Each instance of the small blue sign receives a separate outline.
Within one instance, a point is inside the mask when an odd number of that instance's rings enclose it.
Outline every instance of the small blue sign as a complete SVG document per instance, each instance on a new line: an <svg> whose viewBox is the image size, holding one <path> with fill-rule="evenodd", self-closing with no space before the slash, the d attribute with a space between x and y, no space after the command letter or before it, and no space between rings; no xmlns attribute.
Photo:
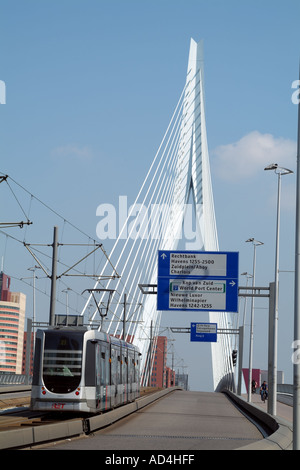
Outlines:
<svg viewBox="0 0 300 470"><path fill-rule="evenodd" d="M194 342L217 342L217 323L191 323L190 341Z"/></svg>

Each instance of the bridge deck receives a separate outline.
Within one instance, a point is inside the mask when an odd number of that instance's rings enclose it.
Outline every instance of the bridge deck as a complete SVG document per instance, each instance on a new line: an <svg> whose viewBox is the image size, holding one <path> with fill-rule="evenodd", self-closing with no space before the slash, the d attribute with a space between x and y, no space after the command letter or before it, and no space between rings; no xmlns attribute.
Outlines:
<svg viewBox="0 0 300 470"><path fill-rule="evenodd" d="M225 395L220 393L194 392L175 391L171 394L109 427L97 432L92 436L64 444L60 443L53 448L58 449L147 450L176 450L235 449L264 438L256 426L241 414Z"/></svg>

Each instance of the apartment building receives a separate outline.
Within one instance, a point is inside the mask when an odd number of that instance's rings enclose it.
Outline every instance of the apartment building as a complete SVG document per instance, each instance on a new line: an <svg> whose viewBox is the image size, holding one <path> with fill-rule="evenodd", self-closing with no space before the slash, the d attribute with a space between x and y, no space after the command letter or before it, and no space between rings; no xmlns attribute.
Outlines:
<svg viewBox="0 0 300 470"><path fill-rule="evenodd" d="M19 292L11 292L10 290L11 278L2 272L0 274L0 373L9 373L22 374L23 345L24 339L25 310L26 308L26 295Z"/></svg>
<svg viewBox="0 0 300 470"><path fill-rule="evenodd" d="M175 385L175 372L168 367L167 366L167 337L163 336L157 337L156 346L153 352L153 364L151 378L151 386L154 387L164 388L168 388Z"/></svg>

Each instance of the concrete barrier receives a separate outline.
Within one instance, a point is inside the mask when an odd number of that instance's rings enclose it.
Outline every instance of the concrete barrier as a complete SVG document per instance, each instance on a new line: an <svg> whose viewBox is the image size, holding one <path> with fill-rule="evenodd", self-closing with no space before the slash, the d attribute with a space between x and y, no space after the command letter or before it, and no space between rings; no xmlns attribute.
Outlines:
<svg viewBox="0 0 300 470"><path fill-rule="evenodd" d="M85 431L87 434L96 430L100 429L109 425L136 411L137 411L137 406L136 402L132 402L134 403L127 404L106 413L94 416L85 420Z"/></svg>
<svg viewBox="0 0 300 470"><path fill-rule="evenodd" d="M181 387L173 387L171 388L165 389L158 392L151 393L139 398L133 402L126 405L124 405L104 414L94 416L85 420L85 432L88 433L103 428L144 407L150 404L175 390L181 390Z"/></svg>
<svg viewBox="0 0 300 470"><path fill-rule="evenodd" d="M52 441L57 439L61 439L68 438L73 436L77 436L83 433L83 423L82 419L75 419L77 420L64 421L57 423L45 425L41 425L32 428L33 434L33 443L38 444L44 442Z"/></svg>
<svg viewBox="0 0 300 470"><path fill-rule="evenodd" d="M8 449L24 447L29 446L34 442L33 433L33 428L26 428L24 429L19 429L7 431L2 431L0 434L0 450L8 450Z"/></svg>
<svg viewBox="0 0 300 470"><path fill-rule="evenodd" d="M49 441L66 438L79 435L83 433L83 423L81 419L76 420L66 421L45 425L34 426L26 428L3 431L0 434L0 450L14 449L28 447Z"/></svg>
<svg viewBox="0 0 300 470"><path fill-rule="evenodd" d="M241 397L225 389L224 393L228 396L240 407L245 410L245 412L269 428L270 432L269 436L261 440L251 444L241 447L235 450L292 450L293 438L293 428L291 423L279 417L270 415L261 408L253 404L249 403Z"/></svg>

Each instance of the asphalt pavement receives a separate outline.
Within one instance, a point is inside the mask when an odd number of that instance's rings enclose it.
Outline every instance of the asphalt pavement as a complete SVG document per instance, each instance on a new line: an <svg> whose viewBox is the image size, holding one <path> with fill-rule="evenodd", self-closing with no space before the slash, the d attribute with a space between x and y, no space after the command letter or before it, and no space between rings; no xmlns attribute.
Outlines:
<svg viewBox="0 0 300 470"><path fill-rule="evenodd" d="M174 392L131 415L106 428L87 436L58 443L47 447L47 449L60 450L117 450L121 451L140 450L164 450L173 451L184 450L188 451L203 450L233 450L264 438L258 428L241 413L225 394L218 393L175 391Z"/></svg>

